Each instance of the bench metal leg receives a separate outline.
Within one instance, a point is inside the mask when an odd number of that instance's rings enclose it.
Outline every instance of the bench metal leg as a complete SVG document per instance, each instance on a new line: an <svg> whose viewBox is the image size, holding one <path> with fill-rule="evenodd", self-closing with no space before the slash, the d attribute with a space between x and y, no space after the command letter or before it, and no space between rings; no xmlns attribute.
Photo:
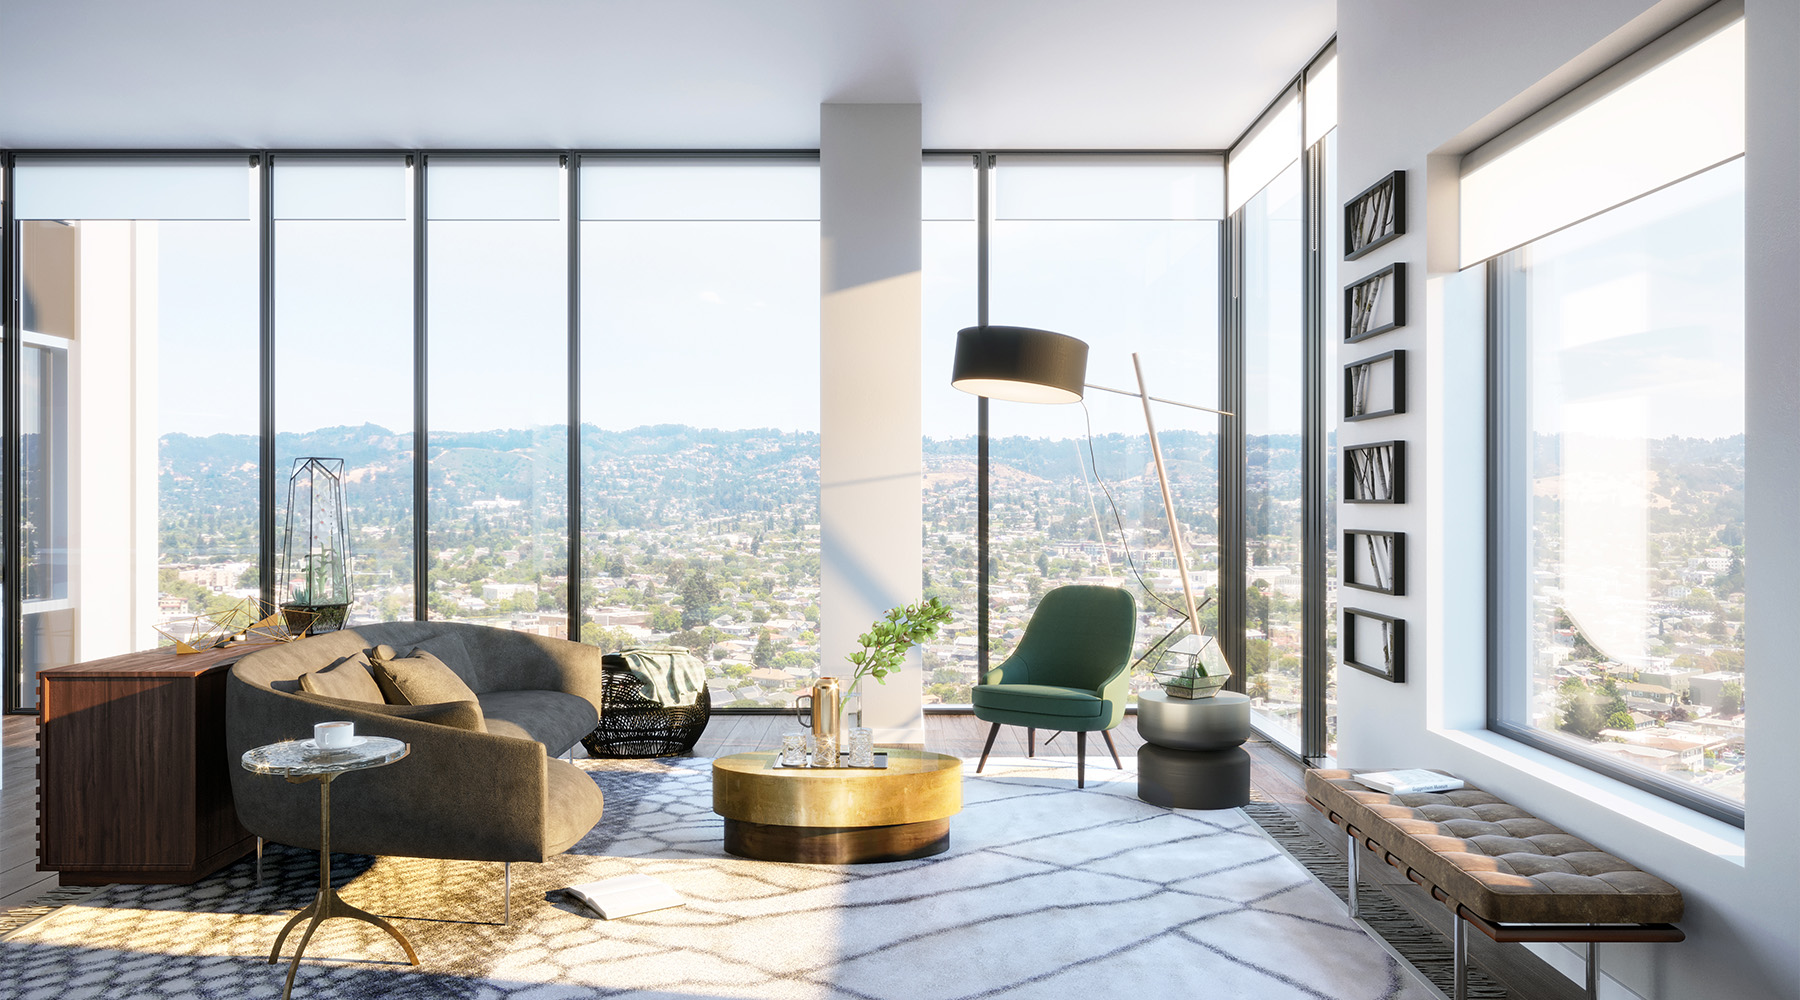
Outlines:
<svg viewBox="0 0 1800 1000"><path fill-rule="evenodd" d="M1467 948L1467 921L1458 916L1453 918L1453 989L1452 1000L1467 1000L1467 977L1468 971Z"/></svg>
<svg viewBox="0 0 1800 1000"><path fill-rule="evenodd" d="M1586 946L1586 997L1590 1000L1598 1000L1598 942L1588 942Z"/></svg>
<svg viewBox="0 0 1800 1000"><path fill-rule="evenodd" d="M1356 837L1347 833L1348 863L1348 914L1353 919L1358 919L1360 910L1359 906L1360 848Z"/></svg>

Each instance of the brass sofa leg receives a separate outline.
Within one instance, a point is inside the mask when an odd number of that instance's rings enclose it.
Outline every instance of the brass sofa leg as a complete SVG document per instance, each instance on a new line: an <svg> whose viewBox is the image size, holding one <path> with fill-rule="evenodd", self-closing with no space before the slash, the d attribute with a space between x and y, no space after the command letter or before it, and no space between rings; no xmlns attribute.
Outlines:
<svg viewBox="0 0 1800 1000"><path fill-rule="evenodd" d="M255 885L260 888L263 883L263 866L264 838L257 836L255 846Z"/></svg>

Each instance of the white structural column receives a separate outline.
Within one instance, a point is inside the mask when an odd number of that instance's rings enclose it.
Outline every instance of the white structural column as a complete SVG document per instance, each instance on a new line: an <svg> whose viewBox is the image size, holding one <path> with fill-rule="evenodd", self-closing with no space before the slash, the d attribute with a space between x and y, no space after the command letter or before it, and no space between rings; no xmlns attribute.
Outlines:
<svg viewBox="0 0 1800 1000"><path fill-rule="evenodd" d="M847 656L876 617L895 605L917 601L921 591L921 298L920 107L915 104L825 104L821 106L821 352L820 356L821 661L824 672L848 678ZM923 743L922 662L916 649L904 670L883 683L864 682L865 723L883 743Z"/></svg>

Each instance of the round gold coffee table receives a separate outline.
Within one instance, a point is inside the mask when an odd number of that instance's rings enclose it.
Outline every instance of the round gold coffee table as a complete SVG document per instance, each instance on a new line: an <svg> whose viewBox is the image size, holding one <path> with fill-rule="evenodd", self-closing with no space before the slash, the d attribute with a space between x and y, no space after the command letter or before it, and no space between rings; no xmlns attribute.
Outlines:
<svg viewBox="0 0 1800 1000"><path fill-rule="evenodd" d="M889 749L887 768L776 768L777 752L740 753L716 759L713 764L713 811L724 818L724 845L726 852L751 859L817 864L854 864L908 860L942 853L949 848L949 819L961 809L961 758L921 750Z"/></svg>

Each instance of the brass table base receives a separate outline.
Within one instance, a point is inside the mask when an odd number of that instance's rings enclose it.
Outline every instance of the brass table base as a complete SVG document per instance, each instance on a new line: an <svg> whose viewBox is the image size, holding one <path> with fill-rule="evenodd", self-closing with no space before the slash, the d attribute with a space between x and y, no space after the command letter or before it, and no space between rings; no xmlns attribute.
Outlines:
<svg viewBox="0 0 1800 1000"><path fill-rule="evenodd" d="M949 819L869 827L802 827L755 823L725 818L724 823L724 849L728 853L749 859L809 864L860 864L911 860L943 853L950 847Z"/></svg>
<svg viewBox="0 0 1800 1000"><path fill-rule="evenodd" d="M279 960L282 946L291 931L303 920L310 918L291 961L282 993L282 1000L289 1000L301 958L315 931L326 920L339 917L361 920L383 929L399 943L411 965L416 966L420 964L415 952L407 938L387 920L344 902L331 883L330 818L330 784L339 774L329 773L316 776L320 783L321 797L320 889L313 902L290 918L279 934L270 954L268 964L274 964ZM290 776L288 780L295 783L312 780L312 776Z"/></svg>

